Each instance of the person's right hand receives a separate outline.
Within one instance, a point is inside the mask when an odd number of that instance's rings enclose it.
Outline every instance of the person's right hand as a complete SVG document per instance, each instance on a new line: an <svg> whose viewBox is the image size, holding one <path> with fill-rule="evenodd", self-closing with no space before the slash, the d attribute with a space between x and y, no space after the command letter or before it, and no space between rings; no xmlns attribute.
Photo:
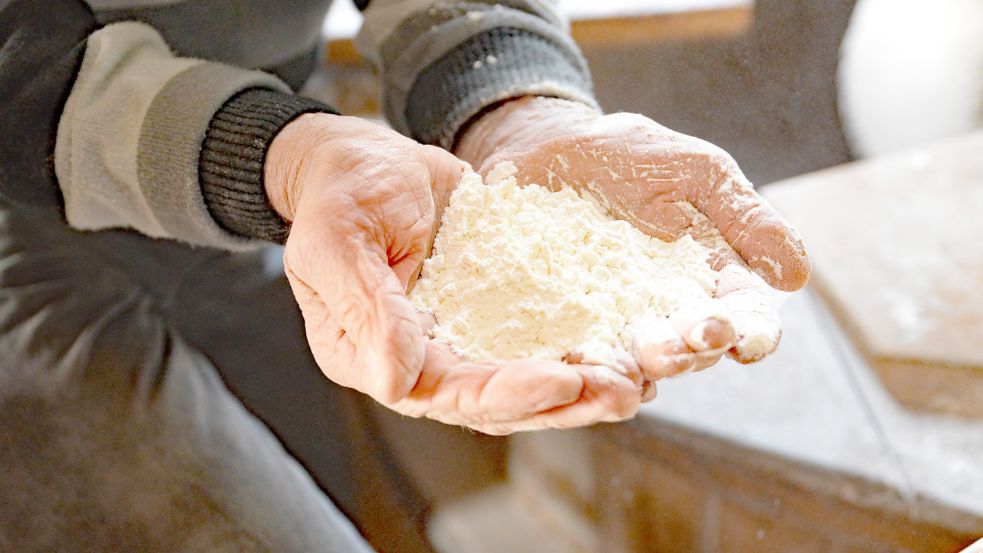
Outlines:
<svg viewBox="0 0 983 553"><path fill-rule="evenodd" d="M441 213L467 165L442 149L421 144L378 125L357 118L308 113L281 129L268 151L264 169L267 194L274 209L292 225L284 256L285 271L304 317L307 336L313 355L324 373L336 383L359 390L395 410L414 417L424 416L494 434L545 428L582 426L596 422L622 420L635 414L640 401L641 376L636 366L625 366L618 372L606 367L537 360L467 362L455 355L447 345L427 338L426 333L433 320L414 311L405 296L429 252Z"/></svg>

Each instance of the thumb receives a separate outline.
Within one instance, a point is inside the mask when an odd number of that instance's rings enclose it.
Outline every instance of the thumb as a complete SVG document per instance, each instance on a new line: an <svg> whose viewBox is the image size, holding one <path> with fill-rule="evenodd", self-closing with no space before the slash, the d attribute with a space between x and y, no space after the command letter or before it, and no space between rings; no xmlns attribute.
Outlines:
<svg viewBox="0 0 983 553"><path fill-rule="evenodd" d="M695 206L713 222L727 242L740 254L750 268L774 288L784 291L794 291L804 286L810 278L811 265L804 245L796 230L762 197L755 192L753 187L730 159L708 185L714 189L714 194L701 193L690 199Z"/></svg>
<svg viewBox="0 0 983 553"><path fill-rule="evenodd" d="M342 210L314 210L306 213L302 205L295 219L286 247L285 262L297 277L313 290L354 348L360 374L346 378L353 386L383 403L391 403L404 398L414 386L422 369L426 342L415 312L405 295L403 285L389 264L382 230L368 229L347 217ZM327 373L336 368L322 367Z"/></svg>

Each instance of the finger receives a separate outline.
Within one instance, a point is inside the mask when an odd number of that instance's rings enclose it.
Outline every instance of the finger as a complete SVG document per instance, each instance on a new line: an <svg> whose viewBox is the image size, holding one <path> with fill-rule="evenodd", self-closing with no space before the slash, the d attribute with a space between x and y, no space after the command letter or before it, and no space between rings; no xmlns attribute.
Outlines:
<svg viewBox="0 0 983 553"><path fill-rule="evenodd" d="M697 370L697 356L681 338L677 340L647 343L643 341L637 342L635 353L645 375L653 381L678 375Z"/></svg>
<svg viewBox="0 0 983 553"><path fill-rule="evenodd" d="M649 402L653 400L657 397L657 389L655 381L651 380L645 380L642 385L641 401L644 403Z"/></svg>
<svg viewBox="0 0 983 553"><path fill-rule="evenodd" d="M439 221L442 210L448 203L450 196L456 188L465 174L473 171L470 165L442 148L427 145L423 147L427 155L427 163L429 171L433 178L431 187L437 212L436 220Z"/></svg>
<svg viewBox="0 0 983 553"><path fill-rule="evenodd" d="M718 363L724 354L733 347L736 342L736 333L728 315L723 314L721 306L715 302L707 302L684 308L672 314L669 319L670 322L693 352L694 363L690 370L695 371L700 371Z"/></svg>
<svg viewBox="0 0 983 553"><path fill-rule="evenodd" d="M571 352L564 357L563 362L574 365L606 366L625 376L638 386L642 385L644 378L636 361L628 352L623 349L601 344L594 344L588 347L581 347Z"/></svg>
<svg viewBox="0 0 983 553"><path fill-rule="evenodd" d="M566 363L610 367L620 374L628 378L638 387L642 403L655 398L656 392L654 382L645 376L635 358L628 352L620 348L610 348L599 351L593 348L589 350L580 349L570 353L564 359Z"/></svg>
<svg viewBox="0 0 983 553"><path fill-rule="evenodd" d="M431 179L430 185L433 216L417 223L422 226L415 234L420 238L414 249L415 255L400 261L393 265L393 270L404 284L406 291L412 290L419 276L423 261L430 256L433 244L440 226L444 211L449 203L452 192L457 188L465 174L473 173L470 166L445 150L432 146L422 146Z"/></svg>
<svg viewBox="0 0 983 553"><path fill-rule="evenodd" d="M599 165L597 161L590 162L568 151L570 145L562 141L544 145L534 154L517 153L509 158L517 168L519 184L536 183L555 191L566 185L573 187L581 195L590 199L616 218L630 222L635 227L649 235L664 241L675 241L683 235L691 223L692 214L678 203L683 197L675 188L669 187L628 185L638 179L631 174L639 171L628 164L612 168L606 163ZM481 168L486 175L495 166L487 163Z"/></svg>
<svg viewBox="0 0 983 553"><path fill-rule="evenodd" d="M679 202L650 201L641 203L635 207L626 205L621 209L612 212L615 216L629 221L637 228L649 235L664 241L673 242L679 239L692 224L692 214Z"/></svg>
<svg viewBox="0 0 983 553"><path fill-rule="evenodd" d="M409 293L413 288L420 275L421 269L424 261L429 254L429 250L430 246L425 242L426 238L421 238L416 250L412 253L401 258L394 263L390 268L400 283L404 292Z"/></svg>
<svg viewBox="0 0 983 553"><path fill-rule="evenodd" d="M675 329L679 335L693 351L699 353L719 351L722 353L733 347L736 342L736 335L728 314L724 313L722 305L713 300L683 307L670 315L669 322Z"/></svg>
<svg viewBox="0 0 983 553"><path fill-rule="evenodd" d="M430 336L437 323L435 316L431 312L417 310L416 313L418 322L424 335Z"/></svg>
<svg viewBox="0 0 983 553"><path fill-rule="evenodd" d="M514 420L575 402L580 397L584 387L583 379L570 366L558 361L527 359L511 361L466 361L457 356L446 344L431 340L427 345L424 369L416 386L405 398L390 407L409 416L425 416L450 424L470 425Z"/></svg>
<svg viewBox="0 0 983 553"><path fill-rule="evenodd" d="M637 413L641 399L637 385L626 377L607 367L582 365L572 365L567 368L571 369L583 379L583 390L577 401L568 405L515 420L500 422L486 422L467 425L475 430L494 435L502 435L523 431L541 430L549 428L560 429L585 426L601 422L617 422L631 418Z"/></svg>
<svg viewBox="0 0 983 553"><path fill-rule="evenodd" d="M721 269L717 293L720 300L726 307L737 333L737 340L730 356L742 363L751 363L759 360L775 351L781 336L781 323L777 313L769 300L766 284L757 276L738 264L730 264Z"/></svg>
<svg viewBox="0 0 983 553"><path fill-rule="evenodd" d="M384 250L387 264L400 283L403 291L407 293L412 290L419 276L425 259L429 257L433 241L436 235L437 225L433 216L425 215L406 228L401 229L396 233L399 240L399 244L391 244ZM429 211L433 212L436 208L432 205Z"/></svg>
<svg viewBox="0 0 983 553"><path fill-rule="evenodd" d="M713 168L708 188L694 191L689 200L713 222L727 242L741 255L751 269L773 287L786 291L794 291L805 285L811 273L811 265L805 248L797 232L766 200L756 193L751 185L732 161L728 161L722 168Z"/></svg>
<svg viewBox="0 0 983 553"><path fill-rule="evenodd" d="M693 370L696 366L695 354L676 329L665 317L644 317L632 323L628 330L633 338L632 352L646 379L652 381L681 374Z"/></svg>
<svg viewBox="0 0 983 553"><path fill-rule="evenodd" d="M405 296L403 285L388 265L385 249L354 224L328 224L331 214L301 214L296 219L285 253L285 266L290 266L294 274L316 293L354 345L357 358L365 370L354 387L383 402L393 402L404 396L415 384L423 363L425 341L414 310ZM308 228L308 221L320 221L321 228Z"/></svg>

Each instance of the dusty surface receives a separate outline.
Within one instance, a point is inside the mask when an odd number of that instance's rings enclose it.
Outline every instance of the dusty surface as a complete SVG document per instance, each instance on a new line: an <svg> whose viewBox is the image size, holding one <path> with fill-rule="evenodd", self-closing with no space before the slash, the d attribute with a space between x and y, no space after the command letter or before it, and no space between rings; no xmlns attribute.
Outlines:
<svg viewBox="0 0 983 553"><path fill-rule="evenodd" d="M983 422L909 410L893 399L814 294L792 295L780 312L786 332L777 352L757 365L743 366L725 360L713 370L660 383L658 399L643 407L641 416L672 420L693 429L734 440L742 444L815 465L860 476L889 485L910 501L920 495L978 516L983 515Z"/></svg>
<svg viewBox="0 0 983 553"><path fill-rule="evenodd" d="M846 330L897 397L911 406L983 418L983 317L983 296L979 289L983 280L983 219L978 215L983 202L983 132L941 142L931 147L828 170L783 182L767 189L766 195L803 234L815 266L814 282Z"/></svg>

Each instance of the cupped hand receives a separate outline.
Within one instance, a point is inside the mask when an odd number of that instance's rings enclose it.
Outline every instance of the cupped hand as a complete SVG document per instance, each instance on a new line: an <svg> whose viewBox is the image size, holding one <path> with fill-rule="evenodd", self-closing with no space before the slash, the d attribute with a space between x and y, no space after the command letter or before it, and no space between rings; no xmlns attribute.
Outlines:
<svg viewBox="0 0 983 553"><path fill-rule="evenodd" d="M711 250L710 264L720 272L714 305L692 306L665 319L647 319L631 329L635 340L633 352L649 383L659 378L711 366L726 352L741 362L753 362L773 352L782 332L765 283L785 292L801 288L807 281L811 270L806 251L797 233L753 188L730 155L711 143L670 130L643 116L623 113L604 115L582 104L555 99L527 97L510 101L482 116L461 135L454 152L486 175L503 160L515 163L520 183L534 182L553 189L567 185L601 203L613 216L628 221L647 234L670 242L688 233Z"/></svg>
<svg viewBox="0 0 983 553"><path fill-rule="evenodd" d="M416 312L405 297L430 249L441 213L467 165L443 149L422 145L384 127L358 118L309 113L288 124L273 140L264 167L266 192L274 209L292 225L284 255L285 271L304 318L309 347L323 372L336 383L364 392L388 407L411 416L423 416L496 434L541 428L577 426L631 417L637 409L641 377L637 367L618 372L605 367L533 360L467 362L454 354L448 346L426 336L433 319Z"/></svg>

